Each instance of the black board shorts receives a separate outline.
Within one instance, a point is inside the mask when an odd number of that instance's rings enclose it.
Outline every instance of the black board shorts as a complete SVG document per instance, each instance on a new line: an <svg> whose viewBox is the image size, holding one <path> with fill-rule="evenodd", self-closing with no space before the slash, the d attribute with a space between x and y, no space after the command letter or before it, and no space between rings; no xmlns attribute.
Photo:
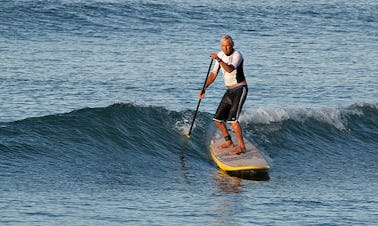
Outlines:
<svg viewBox="0 0 378 226"><path fill-rule="evenodd" d="M243 86L234 87L236 88L226 90L226 91L218 107L213 120L217 121L230 122L228 123L236 122L238 121L241 110L244 103L246 99L248 92L248 86L246 85L241 85Z"/></svg>

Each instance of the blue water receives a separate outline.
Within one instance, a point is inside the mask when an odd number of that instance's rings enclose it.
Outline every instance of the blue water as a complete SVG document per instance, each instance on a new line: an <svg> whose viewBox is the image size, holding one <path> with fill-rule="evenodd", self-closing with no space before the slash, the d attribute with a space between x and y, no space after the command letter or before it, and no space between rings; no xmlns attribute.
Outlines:
<svg viewBox="0 0 378 226"><path fill-rule="evenodd" d="M378 220L378 156L378 3L371 1L237 1L227 2L178 0L170 1L138 0L120 1L105 0L91 1L71 0L25 1L1 1L0 9L0 225L374 225ZM247 178L230 175L218 169L208 155L207 147L213 130L212 116L224 91L223 81L220 77L207 92L190 139L186 138L197 102L196 95L202 85L210 62L209 53L219 51L219 40L223 34L232 34L238 50L244 54L244 66L250 91L240 121L246 136L267 156L271 166L268 179Z"/></svg>

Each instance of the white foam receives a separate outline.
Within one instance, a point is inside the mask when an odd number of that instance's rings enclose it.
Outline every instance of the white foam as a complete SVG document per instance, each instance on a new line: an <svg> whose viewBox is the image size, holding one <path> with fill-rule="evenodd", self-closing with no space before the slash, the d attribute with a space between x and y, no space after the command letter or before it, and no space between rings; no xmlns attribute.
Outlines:
<svg viewBox="0 0 378 226"><path fill-rule="evenodd" d="M174 128L180 135L182 135L186 136L189 132L189 131L191 124L191 120L189 115L187 114L183 114L182 119L176 122ZM195 127L195 123L193 126L193 130Z"/></svg>
<svg viewBox="0 0 378 226"><path fill-rule="evenodd" d="M267 124L280 122L285 121L290 119L295 121L302 122L310 118L322 122L329 124L340 130L345 130L346 128L347 121L344 116L347 114L361 114L361 112L355 109L353 110L341 108L333 107L335 108L319 108L315 109L309 108L297 109L299 108L277 109L267 109L259 108L255 111L245 112L241 115L240 120L243 121L249 121L254 123L263 124Z"/></svg>
<svg viewBox="0 0 378 226"><path fill-rule="evenodd" d="M289 116L287 111L283 109L270 110L259 108L255 111L251 112L244 112L240 117L240 121L251 121L255 123L268 124L275 122L278 122L283 121L289 119Z"/></svg>

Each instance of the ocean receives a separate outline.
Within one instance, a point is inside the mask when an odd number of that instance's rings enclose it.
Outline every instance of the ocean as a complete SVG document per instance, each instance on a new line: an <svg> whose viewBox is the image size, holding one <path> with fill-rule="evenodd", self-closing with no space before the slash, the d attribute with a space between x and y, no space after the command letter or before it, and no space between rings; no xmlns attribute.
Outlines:
<svg viewBox="0 0 378 226"><path fill-rule="evenodd" d="M377 1L293 1L274 1L140 0L38 0L2 0L0 9L0 225L375 225L378 221L378 8ZM220 51L220 37L229 33L234 39L236 49L242 52L249 91L240 120L245 135L267 158L271 166L268 177L263 179L231 175L218 169L209 156L208 146L215 129L212 118L225 88L221 75L209 89L201 104L190 139L186 138L198 102L197 93L202 87L210 62L209 53Z"/></svg>

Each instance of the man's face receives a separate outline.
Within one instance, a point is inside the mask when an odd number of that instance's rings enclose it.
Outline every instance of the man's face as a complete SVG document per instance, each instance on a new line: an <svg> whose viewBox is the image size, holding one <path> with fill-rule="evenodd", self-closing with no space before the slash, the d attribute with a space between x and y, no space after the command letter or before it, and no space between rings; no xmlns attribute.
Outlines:
<svg viewBox="0 0 378 226"><path fill-rule="evenodd" d="M233 50L233 46L232 45L228 39L223 39L221 42L221 48L223 52L227 55L231 54Z"/></svg>

